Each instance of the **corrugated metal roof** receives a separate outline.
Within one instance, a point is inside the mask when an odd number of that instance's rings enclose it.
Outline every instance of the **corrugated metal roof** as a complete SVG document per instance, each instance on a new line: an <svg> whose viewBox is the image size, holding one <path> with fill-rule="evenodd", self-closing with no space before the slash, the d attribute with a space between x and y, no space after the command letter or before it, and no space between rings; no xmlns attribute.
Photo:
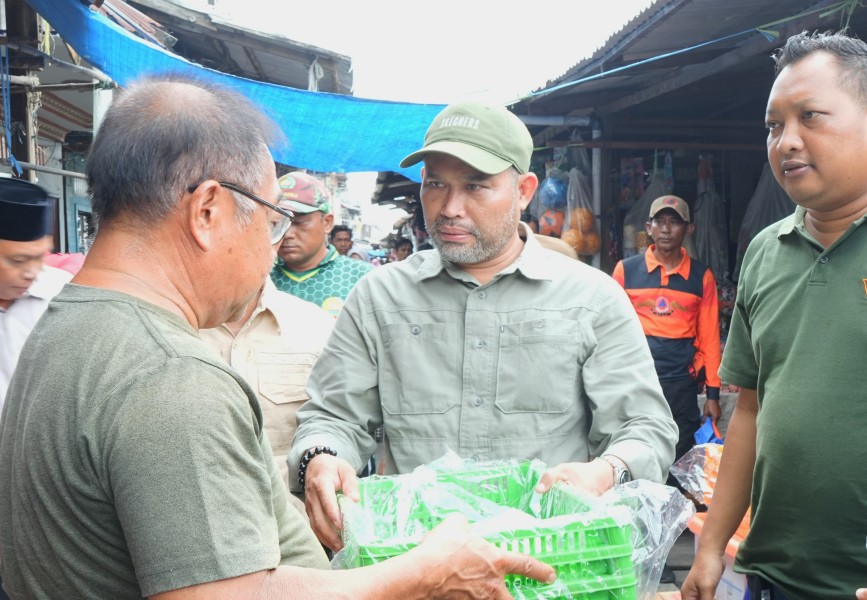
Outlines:
<svg viewBox="0 0 867 600"><path fill-rule="evenodd" d="M765 39L755 28L809 11L840 4L838 0L818 2L805 0L657 0L607 40L603 47L536 92L542 94L521 102L525 111L533 114L562 114L596 110L615 99L619 99L671 79L683 72L709 64L708 75L718 74L723 70L730 71L729 75L753 70L763 61L766 81L771 72L772 63L767 57L781 41ZM816 28L835 29L840 25L841 12L825 17L816 12L798 20L796 30ZM580 83L547 93L543 91L600 73L649 59L654 57L665 57L597 80ZM781 39L794 32L791 24L773 26L782 33ZM666 56L713 40L721 41L684 53ZM671 81L671 91L679 89L678 82ZM743 83L753 85L754 74ZM751 30L746 34L727 37ZM566 103L557 99L568 98Z"/></svg>
<svg viewBox="0 0 867 600"><path fill-rule="evenodd" d="M172 51L199 64L219 71L252 79L300 89L308 89L308 70L315 59L322 70L322 77L318 82L318 91L350 95L352 91L351 59L347 56L325 49L295 41L285 37L261 32L235 25L218 16L190 9L167 0L130 0L140 11L157 22L177 40L171 46Z"/></svg>

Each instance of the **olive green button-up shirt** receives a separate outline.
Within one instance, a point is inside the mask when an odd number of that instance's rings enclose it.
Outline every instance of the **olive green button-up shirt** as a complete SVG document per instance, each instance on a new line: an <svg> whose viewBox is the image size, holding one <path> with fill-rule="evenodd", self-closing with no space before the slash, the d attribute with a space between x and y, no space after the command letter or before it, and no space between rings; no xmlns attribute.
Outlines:
<svg viewBox="0 0 867 600"><path fill-rule="evenodd" d="M662 482L673 459L677 429L661 391L643 331L625 293L609 276L580 262L545 249L530 235L519 258L485 285L442 259L436 250L419 252L405 261L375 269L355 286L308 381L309 402L298 411L298 430L288 458L290 471L296 471L303 451L317 445L327 445L360 470L376 447L372 432L382 423L385 429L385 473L402 473L441 457L448 449L477 460L538 458L550 466L565 462L586 461L605 452L623 459L634 476Z"/></svg>

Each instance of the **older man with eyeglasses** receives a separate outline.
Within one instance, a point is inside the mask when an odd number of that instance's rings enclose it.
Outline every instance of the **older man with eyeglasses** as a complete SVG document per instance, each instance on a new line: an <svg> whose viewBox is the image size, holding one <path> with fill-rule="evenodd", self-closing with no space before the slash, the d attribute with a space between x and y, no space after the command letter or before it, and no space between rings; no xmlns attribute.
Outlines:
<svg viewBox="0 0 867 600"><path fill-rule="evenodd" d="M503 551L469 533L467 524L456 519L442 525L406 555L360 570L331 572L324 552L300 515L289 507L287 493L274 464L256 392L200 339L197 331L241 318L255 299L273 263L274 243L292 216L277 206L280 191L268 146L272 126L250 102L228 90L201 81L171 77L134 84L118 94L103 121L88 158L87 176L100 228L83 267L55 299L23 347L0 422L0 576L10 598L89 598L177 600L200 598L509 598L502 577L509 572L553 582L554 570L525 555Z"/></svg>

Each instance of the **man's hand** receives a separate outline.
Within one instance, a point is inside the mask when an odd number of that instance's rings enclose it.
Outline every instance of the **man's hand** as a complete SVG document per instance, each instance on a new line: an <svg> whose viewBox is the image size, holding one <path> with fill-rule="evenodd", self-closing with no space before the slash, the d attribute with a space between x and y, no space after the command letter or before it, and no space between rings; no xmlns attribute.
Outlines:
<svg viewBox="0 0 867 600"><path fill-rule="evenodd" d="M703 553L699 550L695 555L692 568L689 572L685 581L681 588L681 594L682 600L713 600L716 588L722 576L724 568L724 560L722 556ZM867 595L863 598L858 600L867 600Z"/></svg>
<svg viewBox="0 0 867 600"><path fill-rule="evenodd" d="M563 463L545 471L534 490L539 493L547 492L556 482L561 481L576 486L596 495L600 495L613 487L614 483L614 471L612 466L604 460L597 459L587 463L574 462L570 463Z"/></svg>
<svg viewBox="0 0 867 600"><path fill-rule="evenodd" d="M318 454L309 462L305 476L305 505L312 529L320 542L335 551L342 549L343 545L340 533L342 529L342 518L337 501L337 492L342 491L345 496L354 501L358 502L360 498L356 473L350 464L344 459L326 454Z"/></svg>
<svg viewBox="0 0 867 600"><path fill-rule="evenodd" d="M405 555L407 559L413 560L416 567L427 571L424 583L427 598L438 599L485 599L508 600L512 598L504 583L505 574L518 574L545 583L554 583L556 574L553 568L527 555L502 550L476 535L471 533L466 520L461 516L453 514L426 535L419 546Z"/></svg>
<svg viewBox="0 0 867 600"><path fill-rule="evenodd" d="M717 423L721 415L721 412L719 400L707 399L704 405L703 412L703 417L710 417L714 423Z"/></svg>
<svg viewBox="0 0 867 600"><path fill-rule="evenodd" d="M859 588L856 592L856 599L859 600L867 600L867 588Z"/></svg>

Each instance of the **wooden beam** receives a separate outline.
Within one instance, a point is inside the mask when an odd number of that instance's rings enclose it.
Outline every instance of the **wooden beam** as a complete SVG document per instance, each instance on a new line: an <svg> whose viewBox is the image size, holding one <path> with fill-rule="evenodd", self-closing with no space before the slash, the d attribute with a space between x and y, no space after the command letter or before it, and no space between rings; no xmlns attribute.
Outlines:
<svg viewBox="0 0 867 600"><path fill-rule="evenodd" d="M249 62L250 62L258 77L262 81L267 81L266 75L258 59L255 54L248 46L244 46L243 49L246 56Z"/></svg>
<svg viewBox="0 0 867 600"><path fill-rule="evenodd" d="M835 19L839 16L836 12L822 19L814 13L782 24L777 29L780 34L780 38L771 42L757 32L754 37L739 46L734 50L706 63L696 64L682 69L656 84L606 105L599 107L599 114L610 115L665 94L669 93L737 65L745 59L773 49L781 44L779 40L783 40L808 28L813 28L822 23ZM810 8L816 9L838 3L838 0L824 0Z"/></svg>
<svg viewBox="0 0 867 600"><path fill-rule="evenodd" d="M86 111L57 96L50 92L42 92L41 99L41 108L77 125L85 129L92 129L92 115Z"/></svg>

